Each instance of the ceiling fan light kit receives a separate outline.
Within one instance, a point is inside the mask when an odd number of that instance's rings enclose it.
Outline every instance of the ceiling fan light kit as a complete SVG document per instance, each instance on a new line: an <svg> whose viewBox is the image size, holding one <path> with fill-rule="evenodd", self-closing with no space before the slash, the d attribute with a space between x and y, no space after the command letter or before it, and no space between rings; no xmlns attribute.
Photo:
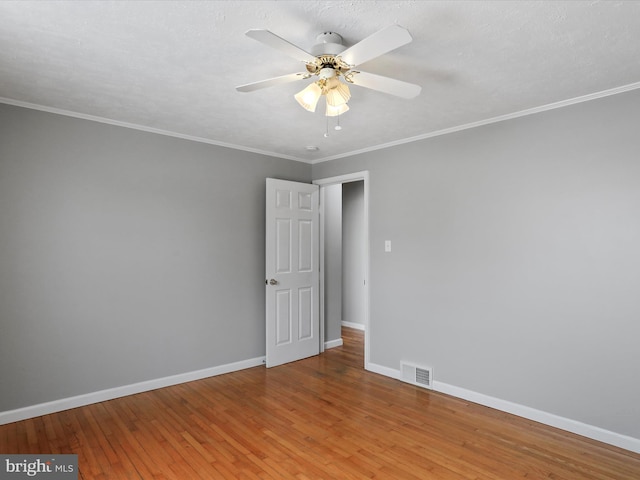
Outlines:
<svg viewBox="0 0 640 480"><path fill-rule="evenodd" d="M406 29L397 25L390 25L348 48L342 44L342 37L334 32L325 32L318 35L310 53L267 30L248 30L246 35L305 63L306 72L295 73L235 87L239 92L249 92L281 84L318 76L316 80L293 96L306 111L314 112L321 97L325 97L326 103L325 116L340 116L350 109L347 103L352 96L347 83L383 92L404 98L413 98L421 92L421 86L390 78L354 70L356 66L386 53L412 41L412 37Z"/></svg>
<svg viewBox="0 0 640 480"><path fill-rule="evenodd" d="M322 95L322 89L318 84L314 82L307 86L306 88L294 95L294 97L303 108L311 112L315 112L316 107L319 100Z"/></svg>
<svg viewBox="0 0 640 480"><path fill-rule="evenodd" d="M326 96L327 104L331 106L336 107L347 103L351 96L348 86L345 84L340 82L337 77L333 77L333 78L326 82L326 91L324 88L322 93Z"/></svg>
<svg viewBox="0 0 640 480"><path fill-rule="evenodd" d="M327 103L326 108L325 115L328 117L338 116L344 113L349 110L349 106L345 103L341 105L337 106L332 106Z"/></svg>

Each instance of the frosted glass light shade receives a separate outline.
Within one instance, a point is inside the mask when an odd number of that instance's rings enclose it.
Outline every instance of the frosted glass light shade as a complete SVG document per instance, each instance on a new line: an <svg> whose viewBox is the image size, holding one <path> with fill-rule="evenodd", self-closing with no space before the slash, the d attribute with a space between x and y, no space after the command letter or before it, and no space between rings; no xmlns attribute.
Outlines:
<svg viewBox="0 0 640 480"><path fill-rule="evenodd" d="M347 85L336 79L335 83L331 81L330 89L326 92L327 102L330 105L335 107L341 105L346 104L349 100L351 96L349 89Z"/></svg>
<svg viewBox="0 0 640 480"><path fill-rule="evenodd" d="M327 101L325 115L331 117L340 115L344 113L349 110L349 106L345 103L341 105L337 106L334 106L330 105Z"/></svg>
<svg viewBox="0 0 640 480"><path fill-rule="evenodd" d="M298 93L294 95L294 97L302 107L311 112L315 112L316 106L322 94L322 89L314 82Z"/></svg>

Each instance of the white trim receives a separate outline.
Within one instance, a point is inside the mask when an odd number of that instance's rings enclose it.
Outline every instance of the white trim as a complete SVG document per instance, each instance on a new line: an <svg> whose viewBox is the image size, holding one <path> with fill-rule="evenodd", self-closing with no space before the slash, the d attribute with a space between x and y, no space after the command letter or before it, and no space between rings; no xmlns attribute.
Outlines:
<svg viewBox="0 0 640 480"><path fill-rule="evenodd" d="M176 138L228 148L272 157L276 157L311 164L311 161L302 158L254 148L214 140L155 128L106 118L77 112L25 102L4 97L0 97L0 103L12 105L80 119L132 129Z"/></svg>
<svg viewBox="0 0 640 480"><path fill-rule="evenodd" d="M53 401L17 409L8 411L0 412L0 425L58 412L118 398L130 395L215 376L264 365L266 357L262 356L251 359L166 377L108 389Z"/></svg>
<svg viewBox="0 0 640 480"><path fill-rule="evenodd" d="M324 343L324 347L326 349L324 350L342 346L343 344L343 340L344 339L340 338L339 339L328 341Z"/></svg>
<svg viewBox="0 0 640 480"><path fill-rule="evenodd" d="M319 201L319 217L318 219L319 227L319 274L319 336L320 348L319 353L323 353L327 347L325 341L325 291L324 287L325 283L325 240L326 236L325 231L325 211L326 193L324 188L319 187L319 193L318 197Z"/></svg>
<svg viewBox="0 0 640 480"><path fill-rule="evenodd" d="M640 88L640 82L636 82L631 84L573 98L507 114L440 130L398 140L382 144L375 145L361 149L322 158L313 161L310 163L315 164L379 150L408 143L457 132L482 126L518 118L564 107L622 93Z"/></svg>
<svg viewBox="0 0 640 480"><path fill-rule="evenodd" d="M365 283L364 290L364 300L365 304L364 309L364 368L368 369L370 354L370 337L369 332L370 310L370 245L369 222L369 171L361 171L348 174L314 180L312 183L320 186L321 193L324 186L347 183L358 181L364 181L364 216L363 220L364 240L364 279ZM322 244L320 250L321 260L320 258L321 278L323 278L324 262L324 249ZM320 281L320 296L324 299L324 282ZM321 214L321 231L323 231L324 215ZM324 315L322 315L320 321L324 325Z"/></svg>
<svg viewBox="0 0 640 480"><path fill-rule="evenodd" d="M432 390L515 415L550 426L637 453L640 453L640 439L634 438L598 427L515 403L434 380ZM401 371L374 364L370 364L367 370L396 379L400 380Z"/></svg>
<svg viewBox="0 0 640 480"><path fill-rule="evenodd" d="M208 144L274 157L292 160L313 165L324 162L357 155L452 133L547 111L622 93L640 88L640 82L634 83L557 102L486 119L390 142L376 145L331 156L311 160L299 157L237 145L189 135L149 127L66 110L12 99L0 96L0 103L38 110L61 115L129 128Z"/></svg>
<svg viewBox="0 0 640 480"><path fill-rule="evenodd" d="M344 327L351 328L363 331L367 330L366 329L364 324L351 322L346 321L342 321L341 324Z"/></svg>
<svg viewBox="0 0 640 480"><path fill-rule="evenodd" d="M348 174L335 176L321 179L313 180L312 183L321 186L326 186L330 185L348 183L365 180L365 178L368 180L369 171L361 171Z"/></svg>
<svg viewBox="0 0 640 480"><path fill-rule="evenodd" d="M401 374L400 370L396 370L391 368L382 366L374 363L369 362L369 364L364 368L368 371L398 380L402 379L401 378Z"/></svg>
<svg viewBox="0 0 640 480"><path fill-rule="evenodd" d="M640 453L640 440L594 426L522 405L440 382L434 380L433 389L437 391L493 408L567 431L628 450Z"/></svg>

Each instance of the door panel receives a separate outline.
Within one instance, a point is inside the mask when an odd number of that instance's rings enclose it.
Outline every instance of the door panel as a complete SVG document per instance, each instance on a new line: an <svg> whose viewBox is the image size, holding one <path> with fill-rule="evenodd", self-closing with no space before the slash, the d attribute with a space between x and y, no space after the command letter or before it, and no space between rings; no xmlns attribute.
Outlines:
<svg viewBox="0 0 640 480"><path fill-rule="evenodd" d="M267 179L266 208L266 342L266 365L270 367L297 360L318 354L320 349L319 326L319 247L318 186L309 184L272 179Z"/></svg>
<svg viewBox="0 0 640 480"><path fill-rule="evenodd" d="M313 231L313 225L311 220L300 220L298 224L298 271L301 273L311 273L313 266L313 255L318 253L314 251L311 235L318 233Z"/></svg>
<svg viewBox="0 0 640 480"><path fill-rule="evenodd" d="M275 219L276 225L276 273L282 274L291 273L291 260L292 256L291 245L291 219L279 219Z"/></svg>
<svg viewBox="0 0 640 480"><path fill-rule="evenodd" d="M289 291L275 291L276 299L276 346L287 344L291 342L291 296Z"/></svg>
<svg viewBox="0 0 640 480"><path fill-rule="evenodd" d="M298 312L299 335L298 340L306 340L313 337L313 329L314 325L313 318L313 303L312 296L314 291L310 288L300 288L298 291L298 297L299 313Z"/></svg>

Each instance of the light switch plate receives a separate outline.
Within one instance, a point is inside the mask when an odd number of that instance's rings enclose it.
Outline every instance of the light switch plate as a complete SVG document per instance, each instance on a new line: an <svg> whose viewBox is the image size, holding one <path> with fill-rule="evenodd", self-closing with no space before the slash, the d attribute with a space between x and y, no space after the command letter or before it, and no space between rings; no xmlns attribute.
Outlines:
<svg viewBox="0 0 640 480"><path fill-rule="evenodd" d="M384 244L385 252L391 252L391 241L389 240L385 240L385 246Z"/></svg>

